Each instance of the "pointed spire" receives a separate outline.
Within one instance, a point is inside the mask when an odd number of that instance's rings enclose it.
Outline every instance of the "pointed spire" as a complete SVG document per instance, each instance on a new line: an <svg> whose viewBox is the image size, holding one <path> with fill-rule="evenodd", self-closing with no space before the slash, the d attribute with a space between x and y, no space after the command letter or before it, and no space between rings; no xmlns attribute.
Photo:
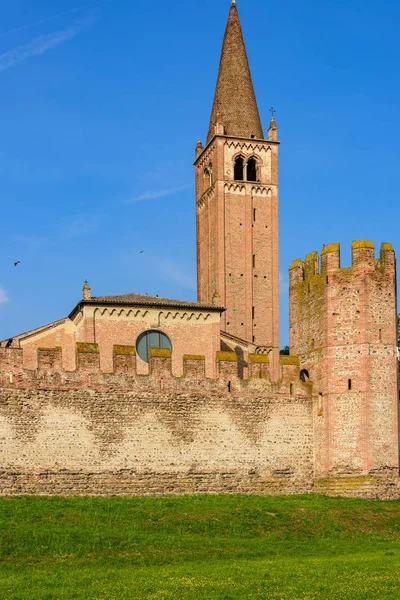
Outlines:
<svg viewBox="0 0 400 600"><path fill-rule="evenodd" d="M232 0L223 43L217 83L207 139L207 144L215 134L217 121L221 132L221 124L223 125L225 134L234 137L256 138L263 139L263 134L245 46L236 4L236 0Z"/></svg>

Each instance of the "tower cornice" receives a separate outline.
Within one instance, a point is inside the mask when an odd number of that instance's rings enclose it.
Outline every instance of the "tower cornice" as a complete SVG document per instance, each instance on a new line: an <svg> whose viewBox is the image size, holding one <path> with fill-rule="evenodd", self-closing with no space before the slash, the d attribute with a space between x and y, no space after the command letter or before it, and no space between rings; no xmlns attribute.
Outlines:
<svg viewBox="0 0 400 600"><path fill-rule="evenodd" d="M207 144L202 150L196 158L193 164L196 165L199 161L210 148L216 139L236 140L240 142L246 142L250 144L258 144L278 146L282 143L278 140L271 140L263 138L252 138L235 136L216 134L210 140Z"/></svg>

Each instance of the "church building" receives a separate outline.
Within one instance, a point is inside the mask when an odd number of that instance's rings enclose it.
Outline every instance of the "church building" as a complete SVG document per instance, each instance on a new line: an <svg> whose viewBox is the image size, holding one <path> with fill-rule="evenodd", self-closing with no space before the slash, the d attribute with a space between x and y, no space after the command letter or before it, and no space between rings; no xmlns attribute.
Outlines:
<svg viewBox="0 0 400 600"><path fill-rule="evenodd" d="M266 138L263 133L236 4L232 2L224 39L214 100L205 148L199 140L196 149L196 202L197 226L198 302L179 301L134 293L117 296L92 296L89 284L85 283L82 297L67 318L4 341L1 346L24 348L24 367L32 369L37 368L37 349L44 346L57 346L63 349L63 369L76 370L76 343L97 344L101 355L101 368L106 372L112 372L114 345L135 346L137 354L140 373L148 373L148 358L151 347L171 350L173 371L176 376L182 375L184 354L206 355L206 374L215 377L215 353L221 349L234 350L237 345L245 351L269 355L274 378L279 378L279 277L278 252L278 130L273 117Z"/></svg>

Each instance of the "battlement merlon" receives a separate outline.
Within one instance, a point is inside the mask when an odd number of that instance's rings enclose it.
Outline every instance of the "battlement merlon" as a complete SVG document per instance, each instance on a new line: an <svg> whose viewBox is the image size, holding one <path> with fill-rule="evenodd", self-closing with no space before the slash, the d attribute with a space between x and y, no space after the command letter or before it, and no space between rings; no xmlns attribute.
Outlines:
<svg viewBox="0 0 400 600"><path fill-rule="evenodd" d="M301 259L297 259L289 266L289 280L291 285L312 279L316 275L326 275L343 269L340 260L340 243L324 245L320 257L317 251L312 252L307 255L304 261ZM392 244L385 242L381 243L379 259L375 259L375 247L373 242L369 240L357 240L352 242L352 262L351 267L347 268L357 272L361 270L365 272L378 270L389 273L395 273L395 253Z"/></svg>
<svg viewBox="0 0 400 600"><path fill-rule="evenodd" d="M280 356L279 381L272 381L270 366L270 356L266 354L248 354L247 371L243 373L243 366L240 356L234 352L216 352L215 357L217 374L217 378L208 378L206 371L206 355L183 354L183 374L179 376L174 375L172 367L172 354L170 349L160 348L150 348L148 374L139 372L137 365L138 357L134 346L114 345L112 372L103 371L100 362L101 349L97 343L76 343L77 367L75 371L68 371L63 368L63 347L37 348L37 363L33 369L25 368L23 364L24 348L0 348L0 388L7 389L85 390L92 389L114 393L129 390L133 393L147 391L151 392L160 390L187 393L188 389L195 392L206 389L207 393L242 394L249 398L260 397L277 397L310 398L311 387L300 379L300 359L296 356Z"/></svg>

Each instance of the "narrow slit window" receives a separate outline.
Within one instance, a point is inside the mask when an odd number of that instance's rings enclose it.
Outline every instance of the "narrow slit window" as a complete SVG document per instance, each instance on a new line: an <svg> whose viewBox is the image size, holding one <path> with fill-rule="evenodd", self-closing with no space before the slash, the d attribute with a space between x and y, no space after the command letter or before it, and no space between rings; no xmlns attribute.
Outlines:
<svg viewBox="0 0 400 600"><path fill-rule="evenodd" d="M253 220L255 223L256 219L256 208L254 208L253 211Z"/></svg>
<svg viewBox="0 0 400 600"><path fill-rule="evenodd" d="M212 174L210 170L206 168L204 171L204 184L205 190L212 186Z"/></svg>
<svg viewBox="0 0 400 600"><path fill-rule="evenodd" d="M212 167L212 163L210 162L208 167L209 173L209 180L210 188L213 184Z"/></svg>
<svg viewBox="0 0 400 600"><path fill-rule="evenodd" d="M255 159L254 158L250 158L247 164L247 180L252 182L256 182L257 180L257 164Z"/></svg>
<svg viewBox="0 0 400 600"><path fill-rule="evenodd" d="M252 317L254 321L255 315L255 308L253 305L252 310Z"/></svg>
<svg viewBox="0 0 400 600"><path fill-rule="evenodd" d="M352 380L350 379L348 379L348 390L350 391L352 388Z"/></svg>
<svg viewBox="0 0 400 600"><path fill-rule="evenodd" d="M239 156L236 160L235 162L234 171L234 179L237 181L243 181L244 177L244 162L243 158Z"/></svg>

